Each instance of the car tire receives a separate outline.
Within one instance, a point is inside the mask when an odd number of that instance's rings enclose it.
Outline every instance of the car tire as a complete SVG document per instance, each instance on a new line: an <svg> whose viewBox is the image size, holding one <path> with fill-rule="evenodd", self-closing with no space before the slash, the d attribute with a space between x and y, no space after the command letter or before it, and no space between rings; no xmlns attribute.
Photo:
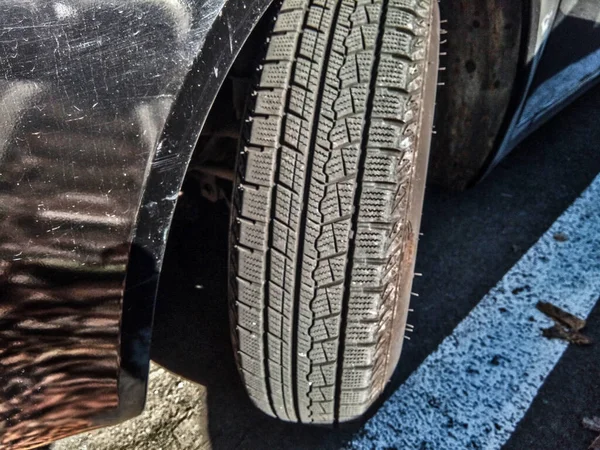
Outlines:
<svg viewBox="0 0 600 450"><path fill-rule="evenodd" d="M230 311L234 350L244 385L253 403L266 413L290 422L330 424L353 420L363 415L381 394L398 361L404 337L413 274L433 117L439 41L439 21L436 0L283 0L266 45L266 53L257 68L258 84L251 96L237 164L233 199L230 247Z"/></svg>

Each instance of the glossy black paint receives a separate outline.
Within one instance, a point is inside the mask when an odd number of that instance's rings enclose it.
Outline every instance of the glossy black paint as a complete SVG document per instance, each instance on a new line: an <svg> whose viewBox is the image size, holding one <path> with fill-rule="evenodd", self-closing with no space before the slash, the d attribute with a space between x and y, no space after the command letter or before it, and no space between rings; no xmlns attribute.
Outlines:
<svg viewBox="0 0 600 450"><path fill-rule="evenodd" d="M0 424L0 448L32 448L86 429L114 423L139 413L143 407L148 368L151 323L155 292L171 218L183 176L206 115L222 81L247 35L269 2L265 0L242 2L175 0L63 0L6 0L0 4Z"/></svg>
<svg viewBox="0 0 600 450"><path fill-rule="evenodd" d="M486 174L526 137L566 105L572 101L600 80L600 3L595 0L529 0L529 16L528 37L523 48L524 56L514 101L515 106L508 116L508 127L500 138L498 147L484 174Z"/></svg>
<svg viewBox="0 0 600 450"><path fill-rule="evenodd" d="M554 22L544 47L544 51L532 79L530 91L515 132L514 141L519 142L567 103L573 100L595 84L600 76L600 2L593 0L561 0Z"/></svg>

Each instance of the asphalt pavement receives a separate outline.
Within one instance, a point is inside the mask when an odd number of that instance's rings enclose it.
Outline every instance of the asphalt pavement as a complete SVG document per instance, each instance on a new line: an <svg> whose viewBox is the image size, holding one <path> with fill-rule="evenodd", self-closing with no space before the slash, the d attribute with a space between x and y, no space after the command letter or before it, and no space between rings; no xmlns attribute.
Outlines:
<svg viewBox="0 0 600 450"><path fill-rule="evenodd" d="M340 429L312 428L281 423L254 410L242 388L234 366L227 325L226 285L228 208L222 203L211 204L193 195L193 186L187 186L172 229L162 282L153 341L153 358L159 365L152 370L147 411L139 418L115 427L64 440L54 446L55 450L94 449L110 450L131 449L337 449L354 446L360 441L360 448L384 448L375 434L368 438L370 425L357 424ZM590 91L528 138L482 182L464 193L448 193L432 187L427 190L416 271L424 274L415 281L414 291L420 293L409 321L416 329L407 342L398 367L382 401L394 402L394 392L401 392L448 336L454 333L459 323L484 307L492 289L586 189L600 172L600 87ZM600 415L600 306L595 306L589 315L587 333L597 343L586 347L569 346L557 356L557 366L538 385L535 397L502 448L509 450L586 449L595 436L581 426L582 417ZM498 448L496 440L472 440L471 448ZM539 295L553 292L552 278L546 278ZM424 442L440 429L422 428ZM489 321L488 327L497 327L494 333L503 334L502 322ZM378 428L381 433L392 433L395 421L388 419L389 428ZM564 267L564 271L575 270L576 265ZM402 448L392 442L386 448ZM376 414L369 423L381 421ZM572 251L586 252L585 246ZM480 415L491 413L483 407Z"/></svg>

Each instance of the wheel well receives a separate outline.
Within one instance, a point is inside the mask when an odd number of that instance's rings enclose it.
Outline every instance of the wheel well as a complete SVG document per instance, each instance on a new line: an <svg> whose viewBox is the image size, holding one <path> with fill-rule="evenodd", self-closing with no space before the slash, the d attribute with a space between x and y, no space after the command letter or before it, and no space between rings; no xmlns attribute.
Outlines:
<svg viewBox="0 0 600 450"><path fill-rule="evenodd" d="M438 90L436 113L436 134L432 142L429 181L452 190L462 190L479 178L487 163L498 147L498 137L503 133L506 120L510 116L523 46L523 35L527 30L523 2L519 0L448 0L440 3L442 25L446 32L443 36L441 51L441 66L445 69L440 74L441 85Z"/></svg>
<svg viewBox="0 0 600 450"><path fill-rule="evenodd" d="M215 202L229 196L235 161L249 94L257 82L257 65L266 46L267 36L280 5L272 4L261 18L245 43L228 73L211 108L203 128L186 175L186 183L196 181L203 197Z"/></svg>

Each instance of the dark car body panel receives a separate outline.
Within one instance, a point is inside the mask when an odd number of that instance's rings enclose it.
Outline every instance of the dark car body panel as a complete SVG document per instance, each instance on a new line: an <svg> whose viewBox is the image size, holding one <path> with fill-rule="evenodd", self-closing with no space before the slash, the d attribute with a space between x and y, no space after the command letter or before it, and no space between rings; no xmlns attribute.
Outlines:
<svg viewBox="0 0 600 450"><path fill-rule="evenodd" d="M214 0L3 0L0 7L0 285L0 448L32 448L77 432L122 421L139 413L143 408L148 371L150 338L155 295L166 243L179 190L202 127L221 84L242 45L270 2L266 0L240 1ZM597 74L580 74L582 82L529 116L537 90L563 70L545 78L540 73L552 41L547 39L558 12L559 0L533 0L529 42L529 65L520 69L527 81L509 120L511 126L490 167L547 114L595 79Z"/></svg>
<svg viewBox="0 0 600 450"><path fill-rule="evenodd" d="M600 3L596 0L537 0L532 3L529 38L526 49L527 53L521 75L524 80L525 89L520 94L521 101L515 111L511 112L510 125L486 172L487 173L526 137L564 106L598 82L600 75Z"/></svg>

